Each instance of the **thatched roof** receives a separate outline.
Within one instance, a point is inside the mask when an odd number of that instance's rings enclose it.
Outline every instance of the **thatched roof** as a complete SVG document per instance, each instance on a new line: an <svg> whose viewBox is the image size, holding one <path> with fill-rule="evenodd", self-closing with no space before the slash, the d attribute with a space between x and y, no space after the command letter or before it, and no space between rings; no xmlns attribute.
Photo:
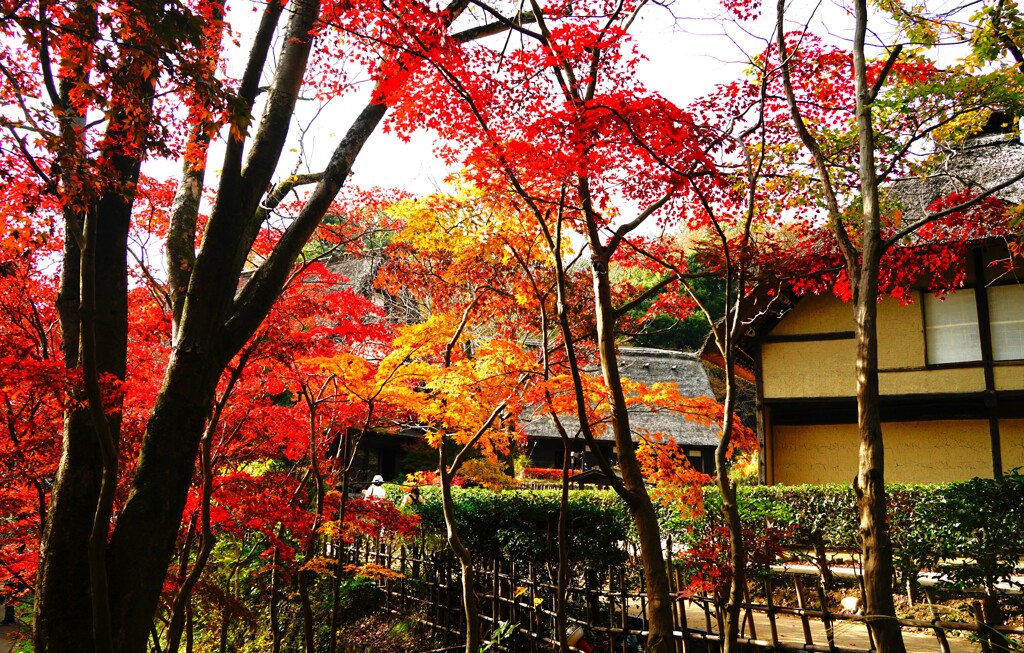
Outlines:
<svg viewBox="0 0 1024 653"><path fill-rule="evenodd" d="M349 286L354 292L370 299L385 309L388 319L395 323L416 323L422 321L417 304L405 290L393 295L374 286L377 275L385 260L386 255L384 250L369 250L361 256L346 254L333 256L326 262L326 266L331 272L342 275L348 280L341 285Z"/></svg>
<svg viewBox="0 0 1024 653"><path fill-rule="evenodd" d="M624 348L619 349L619 363L621 375L628 379L646 384L671 381L677 383L682 394L689 397L713 396L707 374L697 354L644 348ZM630 425L634 433L640 431L663 433L681 444L693 446L713 446L717 444L718 427L699 424L670 411L656 411L640 406L630 409ZM544 415L530 421L524 429L531 438L559 438L549 416ZM578 422L570 417L562 420L572 436L575 432ZM602 440L612 440L613 436L609 429L598 437ZM599 370L588 370L597 374Z"/></svg>
<svg viewBox="0 0 1024 653"><path fill-rule="evenodd" d="M897 202L904 211L903 220L906 225L924 217L926 208L934 201L958 191L971 190L982 192L1012 178L1024 170L1024 146L1017 135L983 133L967 139L961 145L944 147L946 154L939 168L927 177L902 179L893 183L887 193L888 198ZM1024 203L1024 179L1019 181L994 193L994 197L1010 204Z"/></svg>
<svg viewBox="0 0 1024 653"><path fill-rule="evenodd" d="M945 155L937 170L926 177L903 178L892 183L884 190L887 200L899 206L903 210L902 221L905 226L924 218L927 207L936 200L956 192L971 189L981 192L1004 183L1024 171L1024 144L1017 133L992 133L984 131L955 146L947 144L940 145ZM775 288L761 285L758 293L751 297L745 297L740 307L742 323L747 327L738 335L737 347L745 357L744 364L753 364L756 342L773 328L801 297L791 295L785 287ZM993 197L1012 205L1024 204L1024 180L1019 180L993 193ZM709 338L702 348L702 355L712 357L716 352L713 341Z"/></svg>
<svg viewBox="0 0 1024 653"><path fill-rule="evenodd" d="M348 281L342 284L350 287L355 292L366 297L371 297L375 294L374 287L374 280L384 258L381 254L372 251L363 256L355 256L346 254L333 256L324 264L333 273L343 275Z"/></svg>

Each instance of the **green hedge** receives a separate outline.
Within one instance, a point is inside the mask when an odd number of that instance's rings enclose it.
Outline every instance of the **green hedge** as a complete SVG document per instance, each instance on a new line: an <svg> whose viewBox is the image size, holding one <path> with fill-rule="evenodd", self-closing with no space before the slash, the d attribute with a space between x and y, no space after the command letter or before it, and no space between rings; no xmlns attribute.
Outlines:
<svg viewBox="0 0 1024 653"><path fill-rule="evenodd" d="M560 499L560 490L507 491L496 493L483 489L453 488L456 521L463 543L477 556L514 562L540 564L557 562L557 533ZM570 491L569 506L570 561L577 566L599 569L621 562L625 555L619 542L629 539L629 517L621 500L612 491ZM423 520L422 527L426 533L441 536L446 532L439 488L423 487L424 504L416 508Z"/></svg>
<svg viewBox="0 0 1024 653"><path fill-rule="evenodd" d="M1024 475L1016 470L998 479L976 479L941 485L887 485L889 525L897 571L906 579L925 569L945 573L951 582L961 587L992 587L1024 572L1020 561L1024 554ZM854 491L847 485L804 485L800 486L752 486L739 488L740 509L745 525L755 532L763 532L767 526L789 526L792 530L784 545L790 549L812 553L819 547L831 552L856 551L859 547ZM666 529L677 538L685 541L705 532L708 526L721 524L720 499L714 487L705 490L705 515L696 519L668 519Z"/></svg>
<svg viewBox="0 0 1024 653"><path fill-rule="evenodd" d="M1024 574L1019 560L1024 556L1024 475L1017 470L998 479L979 479L942 485L888 485L890 529L898 571L907 577L928 569L945 572L952 582L963 587L991 587L1015 574ZM477 556L538 564L555 561L559 494L557 490L500 492L454 488L453 495L461 538ZM801 486L744 486L739 489L740 510L746 527L751 533L786 532L784 547L795 552L847 552L859 549L854 493L849 485L805 485ZM617 562L624 556L618 542L631 538L632 525L623 502L612 491L570 491L570 549L574 564L596 569ZM722 524L717 488L705 488L705 511L701 517L683 517L672 509L662 509L663 533L681 544L692 544ZM425 504L419 507L425 531L443 536L445 530L438 488L423 488ZM397 488L392 488L393 498L398 499Z"/></svg>

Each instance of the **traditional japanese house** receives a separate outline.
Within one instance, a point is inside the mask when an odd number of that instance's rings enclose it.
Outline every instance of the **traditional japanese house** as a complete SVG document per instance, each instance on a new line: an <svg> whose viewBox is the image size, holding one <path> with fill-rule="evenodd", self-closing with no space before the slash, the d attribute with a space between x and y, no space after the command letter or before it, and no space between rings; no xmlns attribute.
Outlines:
<svg viewBox="0 0 1024 653"><path fill-rule="evenodd" d="M990 477L1024 465L1024 267L1018 257L1014 263L1004 241L980 239L968 254L965 286L941 298L928 291L926 278L912 293L912 304L885 298L878 306L879 364L886 481L910 483L945 482L976 477ZM761 481L770 484L849 482L856 476L858 447L853 308L830 294L797 298L754 298L744 311L750 316L742 346L758 376L758 434L762 444ZM1024 171L1024 146L1015 134L984 134L950 150L944 171L925 180L900 181L890 189L890 198L902 205L904 221L918 218L932 201L964 188L989 188ZM1000 189L994 196L1008 205L1020 204L1024 196L1024 181Z"/></svg>

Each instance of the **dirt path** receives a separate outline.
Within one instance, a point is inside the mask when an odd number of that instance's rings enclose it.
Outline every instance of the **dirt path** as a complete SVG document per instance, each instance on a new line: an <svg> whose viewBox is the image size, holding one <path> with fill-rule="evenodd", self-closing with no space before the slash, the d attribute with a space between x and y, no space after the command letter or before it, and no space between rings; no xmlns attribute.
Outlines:
<svg viewBox="0 0 1024 653"><path fill-rule="evenodd" d="M0 626L0 653L10 653L13 647L14 641L14 636L17 631L16 626Z"/></svg>
<svg viewBox="0 0 1024 653"><path fill-rule="evenodd" d="M861 621L845 620L837 622L834 631L836 647L860 649L866 651L871 647L866 625ZM797 645L805 644L804 625L799 617L788 615L776 615L776 631L779 642ZM908 653L940 653L941 649L934 632L914 632L904 629L904 640ZM756 639L771 642L772 634L768 616L762 613L754 613L754 628L752 633L748 622L744 622L743 635ZM707 621L704 612L699 605L686 603L687 626L707 631ZM950 635L947 639L951 653L975 653L981 650L979 645L964 638ZM807 620L813 644L827 646L828 642L824 626L820 620L810 618ZM713 624L713 630L718 631L717 624Z"/></svg>
<svg viewBox="0 0 1024 653"><path fill-rule="evenodd" d="M837 647L860 649L866 651L870 648L866 627L862 621L841 621L835 627L835 642ZM799 617L779 614L776 618L776 630L779 641L796 645L805 643L803 622ZM911 632L904 629L904 639L908 653L940 653L940 647L933 632ZM754 632L750 632L749 623L745 622L743 635L771 642L771 630L767 615L755 613ZM686 624L691 628L707 630L705 614L699 605L686 603ZM951 653L976 653L981 650L979 645L964 638L948 636ZM1 626L0 631L0 653L11 653L14 641L13 637L17 631L16 626ZM820 620L808 619L812 639L815 644L828 645L824 627ZM717 625L713 624L712 630L717 632Z"/></svg>

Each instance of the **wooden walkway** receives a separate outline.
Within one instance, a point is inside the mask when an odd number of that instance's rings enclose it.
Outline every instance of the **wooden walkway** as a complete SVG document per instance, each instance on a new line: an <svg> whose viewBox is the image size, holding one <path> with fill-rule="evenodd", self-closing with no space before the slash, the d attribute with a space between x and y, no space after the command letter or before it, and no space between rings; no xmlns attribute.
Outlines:
<svg viewBox="0 0 1024 653"><path fill-rule="evenodd" d="M825 647L829 646L825 627L820 619L809 618L805 621L797 616L781 614L775 616L775 629L779 643L802 649L807 641ZM850 619L836 622L833 631L835 649L853 649L864 651L871 649L870 640L865 621ZM942 647L933 631L916 632L904 629L903 636L908 653L939 653ZM772 627L767 614L755 611L753 632L750 627L748 619L744 621L741 636L770 643ZM699 604L686 602L685 607L687 624L691 629L707 630L707 616ZM980 653L981 645L964 637L950 635L946 639L951 653ZM718 632L717 624L712 623L711 632Z"/></svg>
<svg viewBox="0 0 1024 653"><path fill-rule="evenodd" d="M849 648L863 650L869 649L869 640L865 623L856 621L839 622L834 631L835 644L838 649ZM776 631L781 642L799 646L805 642L805 635L801 618L788 615L777 615L776 620ZM904 630L904 639L908 653L936 653L941 649L934 634L927 632L911 632ZM743 635L757 639L767 639L772 628L766 614L755 612L754 633L750 633L749 624L745 624ZM977 653L981 651L980 645L965 638L952 636L947 639L951 653ZM685 607L687 621L690 627L703 629L706 619L704 611L699 605L688 603ZM10 653L13 647L16 626L2 626L0 630L0 653ZM824 627L820 621L808 619L813 643L828 644Z"/></svg>

